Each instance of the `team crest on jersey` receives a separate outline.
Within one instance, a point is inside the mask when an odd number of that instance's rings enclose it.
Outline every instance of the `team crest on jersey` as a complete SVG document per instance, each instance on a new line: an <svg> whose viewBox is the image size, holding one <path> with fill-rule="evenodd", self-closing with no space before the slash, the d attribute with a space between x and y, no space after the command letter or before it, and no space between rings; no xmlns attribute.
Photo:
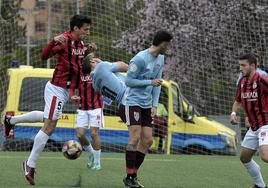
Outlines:
<svg viewBox="0 0 268 188"><path fill-rule="evenodd" d="M136 72L137 70L137 65L133 64L132 63L129 67L129 70L132 72Z"/></svg>
<svg viewBox="0 0 268 188"><path fill-rule="evenodd" d="M96 119L99 120L100 120L100 115L97 115Z"/></svg>
<svg viewBox="0 0 268 188"><path fill-rule="evenodd" d="M139 121L140 116L139 113L140 112L134 112L134 119L137 121Z"/></svg>
<svg viewBox="0 0 268 188"><path fill-rule="evenodd" d="M257 89L257 83L255 81L252 86L254 90L256 87Z"/></svg>

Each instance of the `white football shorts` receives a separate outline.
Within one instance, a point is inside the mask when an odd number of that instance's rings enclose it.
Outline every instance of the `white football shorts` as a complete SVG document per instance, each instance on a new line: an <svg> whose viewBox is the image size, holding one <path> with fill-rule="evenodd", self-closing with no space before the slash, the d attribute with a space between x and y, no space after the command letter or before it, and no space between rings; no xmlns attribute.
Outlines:
<svg viewBox="0 0 268 188"><path fill-rule="evenodd" d="M250 128L247 132L241 145L242 147L247 148L254 150L258 150L259 147L263 145L268 145L268 125L267 125L260 127L258 130L254 131Z"/></svg>
<svg viewBox="0 0 268 188"><path fill-rule="evenodd" d="M57 120L61 118L63 106L65 104L69 97L69 93L68 90L54 85L49 81L48 81L45 87L44 95L45 103L44 114L44 118L46 118L52 120Z"/></svg>
<svg viewBox="0 0 268 188"><path fill-rule="evenodd" d="M104 122L103 109L101 108L96 108L98 109L88 110L77 110L76 127L79 128L87 128L92 127L103 128L104 126Z"/></svg>

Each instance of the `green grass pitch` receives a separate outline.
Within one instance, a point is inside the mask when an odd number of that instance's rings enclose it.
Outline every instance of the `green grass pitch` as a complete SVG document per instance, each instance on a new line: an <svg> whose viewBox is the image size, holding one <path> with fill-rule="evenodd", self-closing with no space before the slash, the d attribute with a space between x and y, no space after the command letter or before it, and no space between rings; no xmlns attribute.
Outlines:
<svg viewBox="0 0 268 188"><path fill-rule="evenodd" d="M240 163L238 156L216 156L194 155L158 155L148 154L140 170L139 174L140 180L146 188L246 188L251 186L252 182L246 171ZM124 165L125 163L123 154L107 153L102 153L102 170L98 171L93 171L86 168L86 164L87 158L85 154L73 161L65 159L61 153L53 152L43 152L38 161L36 177L36 183L35 187L52 188L84 187L91 188L123 188L122 178L124 177L125 169ZM22 170L22 162L30 154L27 152L0 152L0 188L18 188L29 187L24 178ZM268 180L268 166L259 160L259 156L254 158L261 167L264 179Z"/></svg>

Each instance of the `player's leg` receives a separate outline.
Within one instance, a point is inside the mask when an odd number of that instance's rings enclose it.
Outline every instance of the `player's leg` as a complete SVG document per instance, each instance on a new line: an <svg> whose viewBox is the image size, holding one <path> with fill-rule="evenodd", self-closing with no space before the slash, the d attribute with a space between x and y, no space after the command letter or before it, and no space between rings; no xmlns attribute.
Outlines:
<svg viewBox="0 0 268 188"><path fill-rule="evenodd" d="M40 131L39 131L35 137L33 147L30 155L28 159L29 160L24 161L23 166L23 168L25 175L26 180L32 185L34 185L35 184L34 179L34 173L36 166L36 162L38 158L43 150L49 138L49 137L53 132L56 126L57 122L57 120L61 117L63 105L67 101L68 97L68 91L62 88L56 87L49 82L46 84L45 91L45 98L44 121L44 125Z"/></svg>
<svg viewBox="0 0 268 188"><path fill-rule="evenodd" d="M258 135L250 129L249 129L246 134L242 143L242 146L240 154L240 160L247 170L249 174L253 180L255 185L253 186L265 187L265 185L260 169L259 165L255 162L252 158L258 147Z"/></svg>
<svg viewBox="0 0 268 188"><path fill-rule="evenodd" d="M151 115L151 110L149 109L142 109L141 122L142 125L141 130L141 136L139 142L137 146L136 157L135 165L136 175L138 172L138 170L143 162L146 155L153 142L153 136L152 138L153 133L152 124L151 125L152 120ZM143 187L138 180L136 176L136 180L140 187Z"/></svg>
<svg viewBox="0 0 268 188"><path fill-rule="evenodd" d="M264 125L266 126L261 127L259 131L258 138L259 138L259 142L260 150L259 149L261 159L266 163L268 163L268 125Z"/></svg>
<svg viewBox="0 0 268 188"><path fill-rule="evenodd" d="M135 187L140 187L137 182L136 179L136 170L135 166L136 160L136 151L138 143L140 139L141 129L141 108L136 106L129 106L131 107L126 106L125 108L126 122L127 126L128 124L129 135L129 139L128 144L126 148L125 158L126 162L126 171L127 175L123 180L123 181L126 186Z"/></svg>
<svg viewBox="0 0 268 188"><path fill-rule="evenodd" d="M264 125L266 126L262 126L259 130L258 136L259 140L260 152L260 156L262 160L266 163L268 163L268 125Z"/></svg>
<svg viewBox="0 0 268 188"><path fill-rule="evenodd" d="M104 127L104 123L103 112L102 108L96 108L98 109L90 110L88 111L89 115L90 127L90 133L92 140L92 144L93 150L92 150L94 157L94 164L92 168L90 169L96 170L100 170L101 168L100 156L101 154L101 145L99 133L99 129Z"/></svg>
<svg viewBox="0 0 268 188"><path fill-rule="evenodd" d="M39 122L43 122L44 112L40 111L33 111L26 113L22 115L11 116L7 115L4 116L4 123L3 121L5 132L5 136L8 137L11 129L18 123L28 123Z"/></svg>
<svg viewBox="0 0 268 188"><path fill-rule="evenodd" d="M87 137L86 136L86 131L88 127L89 123L89 116L86 110L77 110L77 117L76 121L77 123L76 128L77 136L83 148L87 154L88 156L88 161L87 165L90 169L92 167L94 158L92 151L93 149Z"/></svg>
<svg viewBox="0 0 268 188"><path fill-rule="evenodd" d="M101 168L100 156L101 154L101 146L99 134L99 128L97 127L90 127L90 133L92 140L92 151L94 158L93 165L91 169L96 170L100 170Z"/></svg>

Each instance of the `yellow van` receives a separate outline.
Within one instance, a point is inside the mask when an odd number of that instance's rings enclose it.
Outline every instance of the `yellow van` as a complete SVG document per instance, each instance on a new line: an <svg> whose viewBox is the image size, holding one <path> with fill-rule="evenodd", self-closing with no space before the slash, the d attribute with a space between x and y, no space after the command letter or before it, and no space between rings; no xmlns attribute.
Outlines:
<svg viewBox="0 0 268 188"><path fill-rule="evenodd" d="M153 120L155 140L151 150L163 149L164 153L197 152L203 152L227 154L235 154L237 149L236 142L236 133L224 125L201 116L196 113L192 106L183 96L178 85L172 81L163 81L160 97L160 109L164 110L165 114L160 114ZM3 114L17 115L26 113L30 111L37 110L43 111L44 107L44 101L43 97L45 84L52 77L53 69L34 68L25 66L22 68L14 68L8 69L9 82L6 105ZM124 147L128 140L128 133L127 128L117 115L117 107L114 105L104 107L105 123L105 128L100 131L100 133L103 150L120 152L124 151ZM67 140L76 139L75 129L76 109L75 103L68 102L64 105L62 118L58 122L57 128L49 140L49 144L55 149ZM5 149L28 149L32 145L28 143L33 141L33 139L43 123L26 123L15 126L13 139L7 139L7 143L12 143ZM27 143L24 148L19 144L14 143Z"/></svg>

